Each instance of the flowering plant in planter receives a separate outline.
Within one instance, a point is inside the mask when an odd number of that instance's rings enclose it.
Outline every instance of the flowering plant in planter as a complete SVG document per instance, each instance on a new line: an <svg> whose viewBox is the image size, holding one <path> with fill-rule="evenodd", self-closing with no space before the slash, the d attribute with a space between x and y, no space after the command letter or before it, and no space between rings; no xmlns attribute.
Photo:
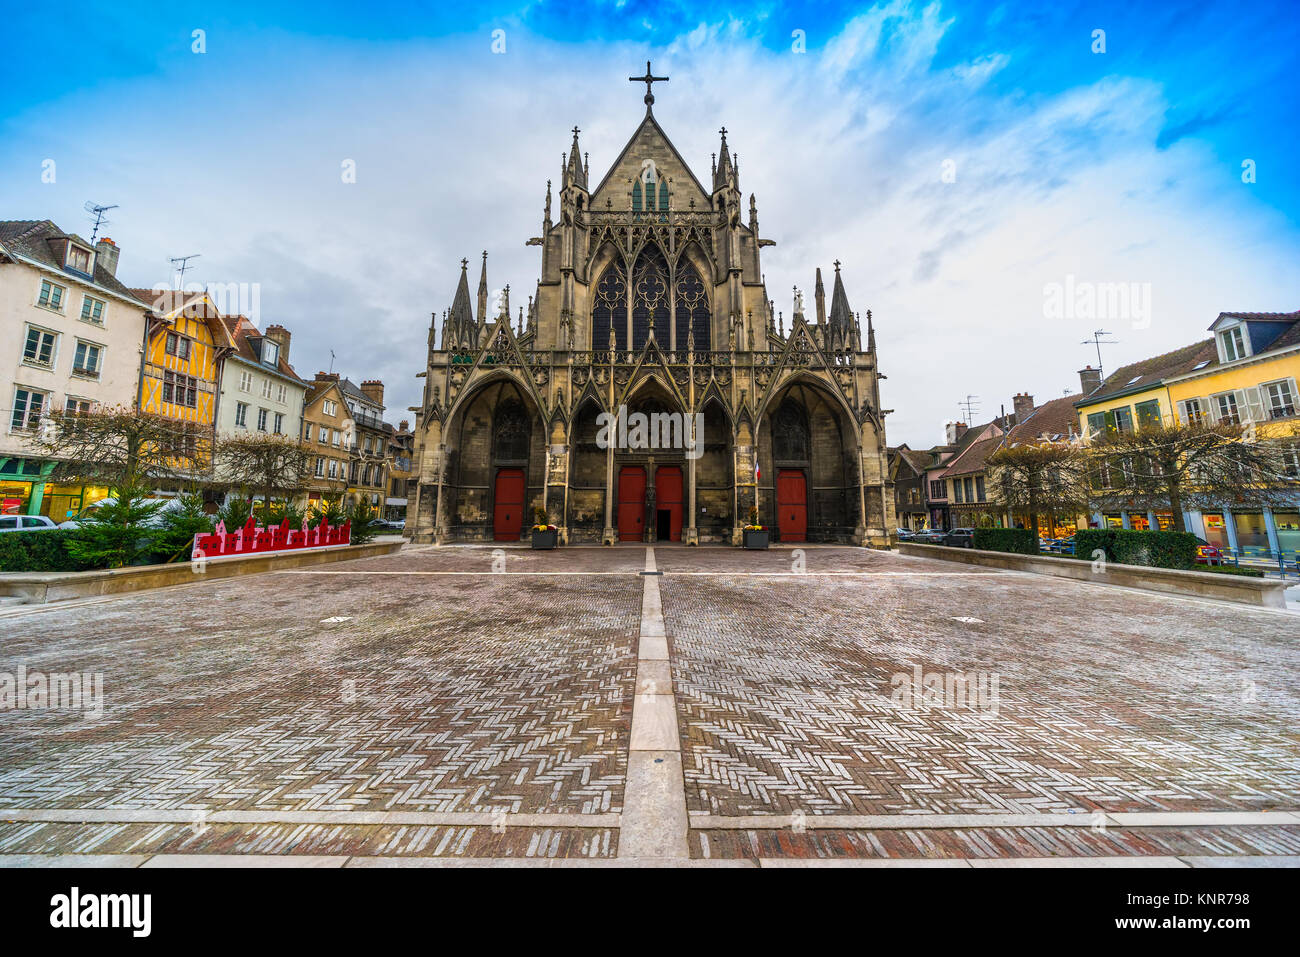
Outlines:
<svg viewBox="0 0 1300 957"><path fill-rule="evenodd" d="M766 530L766 526L758 524L758 512L757 507L751 506L749 512L749 523L742 527L744 531L761 531Z"/></svg>
<svg viewBox="0 0 1300 957"><path fill-rule="evenodd" d="M548 522L549 517L545 509L538 507L534 507L534 520L533 531L556 531L556 526Z"/></svg>
<svg viewBox="0 0 1300 957"><path fill-rule="evenodd" d="M544 509L537 507L534 511L534 523L532 527L531 547L535 549L554 549L558 543L558 531L555 525L549 523L549 517Z"/></svg>

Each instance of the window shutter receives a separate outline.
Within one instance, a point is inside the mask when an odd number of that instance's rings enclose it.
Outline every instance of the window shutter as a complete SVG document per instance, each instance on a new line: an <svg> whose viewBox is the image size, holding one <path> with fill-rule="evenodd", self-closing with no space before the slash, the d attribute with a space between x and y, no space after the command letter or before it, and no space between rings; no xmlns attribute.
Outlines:
<svg viewBox="0 0 1300 957"><path fill-rule="evenodd" d="M1250 421L1257 422L1263 422L1266 418L1264 405L1260 389L1256 387L1251 387L1241 391L1247 401Z"/></svg>
<svg viewBox="0 0 1300 957"><path fill-rule="evenodd" d="M1218 423L1220 419L1220 410L1217 398L1213 396L1209 396L1204 400L1205 416L1210 423Z"/></svg>
<svg viewBox="0 0 1300 957"><path fill-rule="evenodd" d="M1189 420L1186 404L1186 400L1178 400L1176 410L1177 419L1180 424L1187 424Z"/></svg>

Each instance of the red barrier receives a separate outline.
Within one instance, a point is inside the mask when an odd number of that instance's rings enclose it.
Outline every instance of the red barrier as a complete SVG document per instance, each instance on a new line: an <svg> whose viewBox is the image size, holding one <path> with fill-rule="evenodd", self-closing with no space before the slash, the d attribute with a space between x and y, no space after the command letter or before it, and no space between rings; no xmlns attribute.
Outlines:
<svg viewBox="0 0 1300 957"><path fill-rule="evenodd" d="M270 552L322 547L350 544L350 521L336 527L332 526L323 517L317 529L309 529L305 517L301 529L292 530L286 518L278 526L258 527L255 518L250 517L243 527L232 533L227 531L223 522L219 522L214 532L196 535L192 549L192 560Z"/></svg>

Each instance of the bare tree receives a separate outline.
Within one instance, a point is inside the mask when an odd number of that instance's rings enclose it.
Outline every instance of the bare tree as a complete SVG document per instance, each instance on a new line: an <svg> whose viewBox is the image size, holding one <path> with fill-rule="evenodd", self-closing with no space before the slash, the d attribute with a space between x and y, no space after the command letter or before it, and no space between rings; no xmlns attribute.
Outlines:
<svg viewBox="0 0 1300 957"><path fill-rule="evenodd" d="M305 487L311 463L311 454L308 446L299 440L288 436L257 433L220 438L217 447L218 475L224 484L247 487L261 493L268 507L277 493L284 497Z"/></svg>
<svg viewBox="0 0 1300 957"><path fill-rule="evenodd" d="M206 470L211 463L212 429L198 423L180 421L128 407L118 406L84 412L53 411L43 418L30 443L44 455L56 460L51 480L103 484L113 489L138 488L161 481L186 479Z"/></svg>
<svg viewBox="0 0 1300 957"><path fill-rule="evenodd" d="M1025 516L1028 520L1028 527L1037 532L1039 515L1043 513L1076 515L1087 506L1087 464L1082 451L1072 445L1055 443L1008 445L996 450L985 461L991 491L1011 515Z"/></svg>
<svg viewBox="0 0 1300 957"><path fill-rule="evenodd" d="M1186 531L1183 512L1187 508L1228 507L1245 502L1264 505L1293 501L1297 482L1286 477L1285 447L1275 442L1255 442L1252 428L1220 423L1151 424L1132 432L1110 432L1089 446L1088 467L1092 503L1099 508L1170 509L1174 530Z"/></svg>

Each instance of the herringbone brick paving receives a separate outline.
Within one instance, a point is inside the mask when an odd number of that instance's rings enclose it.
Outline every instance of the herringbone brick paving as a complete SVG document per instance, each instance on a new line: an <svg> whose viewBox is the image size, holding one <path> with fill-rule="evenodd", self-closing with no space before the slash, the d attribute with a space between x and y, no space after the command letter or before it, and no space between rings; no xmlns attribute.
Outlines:
<svg viewBox="0 0 1300 957"><path fill-rule="evenodd" d="M814 563L805 575L780 579L663 577L663 609L672 649L689 809L719 814L974 812L1290 809L1300 806L1299 661L1295 617L1013 574L981 578L818 578L835 562ZM970 708L900 708L891 700L892 676L911 673L916 664L927 674L990 672L1000 676L997 714Z"/></svg>
<svg viewBox="0 0 1300 957"><path fill-rule="evenodd" d="M104 671L106 712L92 721L67 712L0 711L0 853L227 853L489 857L614 857L617 827L334 824L3 823L3 807L31 808L602 813L622 810L645 556L640 546L542 551L489 547L408 548L393 556L0 615L0 670ZM752 552L656 547L690 810L732 816L773 814L1288 809L1300 808L1299 673L1294 617L854 549ZM757 829L692 831L691 856L1069 856L1298 853L1300 829L1287 826L1124 829L1004 828L773 831ZM998 711L892 706L890 678L917 665L927 674L984 671L999 675Z"/></svg>

